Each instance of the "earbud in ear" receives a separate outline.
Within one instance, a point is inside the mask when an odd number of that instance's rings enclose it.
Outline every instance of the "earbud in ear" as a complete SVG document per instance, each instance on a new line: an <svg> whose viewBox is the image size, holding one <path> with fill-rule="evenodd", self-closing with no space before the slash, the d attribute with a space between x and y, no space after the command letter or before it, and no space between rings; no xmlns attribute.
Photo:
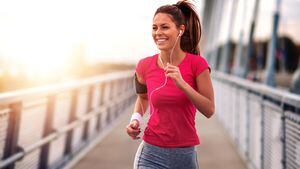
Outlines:
<svg viewBox="0 0 300 169"><path fill-rule="evenodd" d="M178 35L179 36L177 37L182 36L183 32L181 29Z"/></svg>

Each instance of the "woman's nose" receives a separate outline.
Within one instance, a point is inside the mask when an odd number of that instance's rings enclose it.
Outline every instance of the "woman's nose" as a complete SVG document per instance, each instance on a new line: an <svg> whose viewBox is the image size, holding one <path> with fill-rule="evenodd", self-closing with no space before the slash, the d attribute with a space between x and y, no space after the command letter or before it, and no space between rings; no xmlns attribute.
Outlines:
<svg viewBox="0 0 300 169"><path fill-rule="evenodd" d="M157 35L161 34L161 33L160 29L157 29L155 33L155 35Z"/></svg>

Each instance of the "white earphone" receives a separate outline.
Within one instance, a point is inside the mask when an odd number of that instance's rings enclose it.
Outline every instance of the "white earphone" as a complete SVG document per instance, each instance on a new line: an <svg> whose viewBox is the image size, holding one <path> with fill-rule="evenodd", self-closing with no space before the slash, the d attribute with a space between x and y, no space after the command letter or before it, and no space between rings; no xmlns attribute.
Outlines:
<svg viewBox="0 0 300 169"><path fill-rule="evenodd" d="M183 32L181 29L180 32L178 36L178 37L181 36L182 36Z"/></svg>

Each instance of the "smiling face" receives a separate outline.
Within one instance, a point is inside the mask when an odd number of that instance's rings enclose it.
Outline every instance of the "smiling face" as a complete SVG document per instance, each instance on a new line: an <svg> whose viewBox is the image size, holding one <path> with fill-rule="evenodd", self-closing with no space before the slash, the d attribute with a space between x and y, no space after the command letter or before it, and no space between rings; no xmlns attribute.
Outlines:
<svg viewBox="0 0 300 169"><path fill-rule="evenodd" d="M172 49L180 30L179 30L169 14L161 13L157 13L159 14L156 14L153 20L152 33L153 39L159 50L163 51L167 51ZM179 44L181 43L176 43Z"/></svg>

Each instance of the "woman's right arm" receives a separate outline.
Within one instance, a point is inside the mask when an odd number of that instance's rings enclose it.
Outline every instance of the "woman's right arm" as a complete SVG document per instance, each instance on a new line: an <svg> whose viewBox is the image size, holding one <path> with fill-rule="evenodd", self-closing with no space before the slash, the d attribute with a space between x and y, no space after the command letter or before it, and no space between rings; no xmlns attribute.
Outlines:
<svg viewBox="0 0 300 169"><path fill-rule="evenodd" d="M138 96L135 104L134 111L134 112L138 112L142 116L144 115L147 109L148 105L148 100L147 91L144 92L146 93L138 93L137 96ZM136 80L137 80L139 84L146 86L146 83L137 72L136 74Z"/></svg>
<svg viewBox="0 0 300 169"><path fill-rule="evenodd" d="M148 101L147 94L138 94L134 108L134 112L140 113L140 114L142 117L145 113L148 107Z"/></svg>
<svg viewBox="0 0 300 169"><path fill-rule="evenodd" d="M134 108L134 113L139 113L141 117L142 116L144 115L148 107L148 98L147 93L141 93L137 95L137 97ZM134 119L135 120L131 120L130 124L126 127L128 135L132 137L134 139L139 139L138 135L139 135L141 131L140 130L140 123L139 121ZM144 84L146 83L141 79L139 75L137 73L137 79L139 83Z"/></svg>

